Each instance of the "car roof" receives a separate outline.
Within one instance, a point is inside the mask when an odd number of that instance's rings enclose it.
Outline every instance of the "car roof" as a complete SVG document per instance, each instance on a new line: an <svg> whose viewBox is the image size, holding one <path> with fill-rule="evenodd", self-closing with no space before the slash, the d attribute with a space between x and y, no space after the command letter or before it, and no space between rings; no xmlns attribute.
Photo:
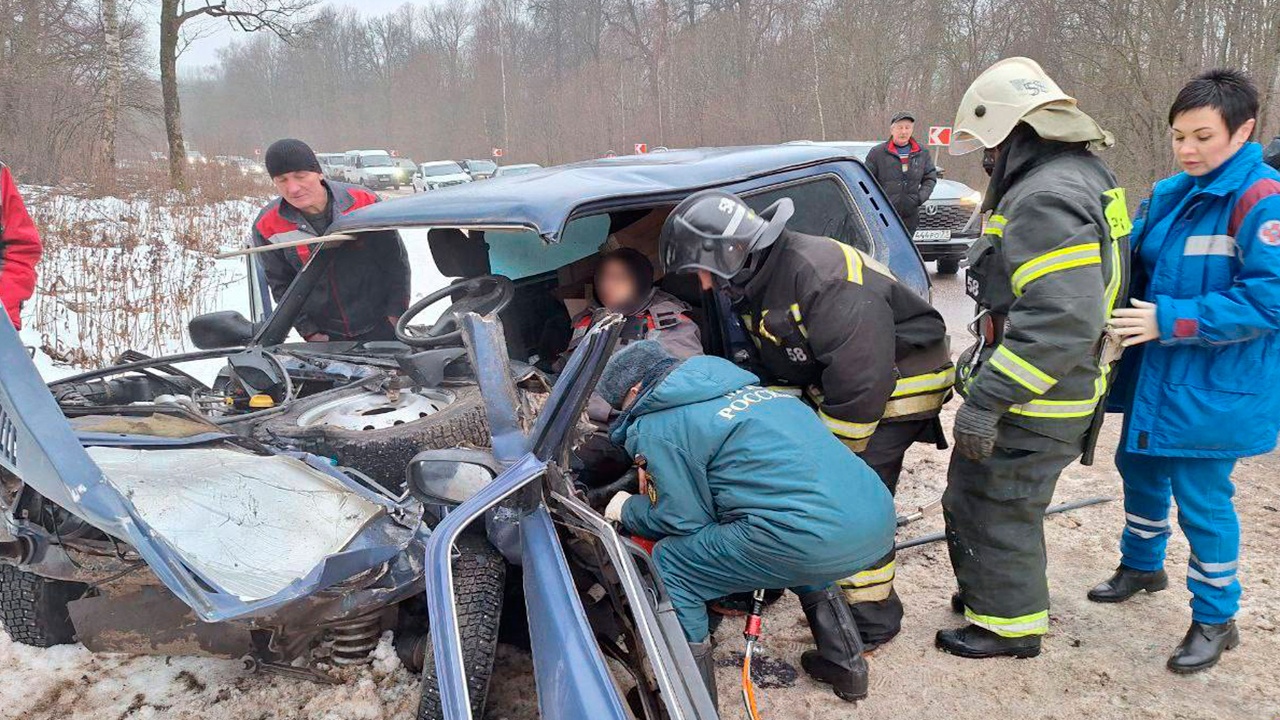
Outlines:
<svg viewBox="0 0 1280 720"><path fill-rule="evenodd" d="M530 172L441 189L426 196L400 198L371 205L337 219L328 232L343 233L428 226L472 228L522 227L534 230L554 242L570 217L580 208L606 201L682 195L701 189L720 186L786 170L837 160L857 161L856 157L841 147L799 144L676 150L661 153L604 158L534 170Z"/></svg>
<svg viewBox="0 0 1280 720"><path fill-rule="evenodd" d="M419 164L423 166L428 166L451 165L457 166L460 164L456 161L448 160L439 160L435 161L425 161Z"/></svg>

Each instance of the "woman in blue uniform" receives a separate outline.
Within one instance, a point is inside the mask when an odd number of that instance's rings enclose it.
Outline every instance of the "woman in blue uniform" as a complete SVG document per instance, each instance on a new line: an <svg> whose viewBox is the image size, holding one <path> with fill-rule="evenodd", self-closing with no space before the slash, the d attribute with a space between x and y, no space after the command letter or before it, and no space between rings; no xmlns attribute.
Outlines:
<svg viewBox="0 0 1280 720"><path fill-rule="evenodd" d="M1178 502L1178 522L1191 547L1186 583L1193 595L1191 627L1168 661L1169 670L1188 674L1209 668L1240 641L1234 621L1242 589L1238 580L1239 521L1231 500L1234 492L1231 474L1237 459L1272 451L1280 422L1280 175L1264 163L1261 145L1251 142L1259 106L1256 88L1241 72L1218 69L1199 76L1180 91L1169 113L1173 153L1184 171L1157 184L1135 224L1131 239L1134 257L1131 308L1115 310L1111 328L1127 348L1111 397L1126 414L1116 462L1124 482L1126 521L1120 544L1122 562L1112 577L1089 592L1091 601L1120 602L1141 591L1161 591L1169 583L1163 568L1171 497Z"/></svg>

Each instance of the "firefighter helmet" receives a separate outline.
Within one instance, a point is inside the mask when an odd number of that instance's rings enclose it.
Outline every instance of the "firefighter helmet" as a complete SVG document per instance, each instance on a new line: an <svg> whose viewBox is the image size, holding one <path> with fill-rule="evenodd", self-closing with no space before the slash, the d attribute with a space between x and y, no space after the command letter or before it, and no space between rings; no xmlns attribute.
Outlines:
<svg viewBox="0 0 1280 720"><path fill-rule="evenodd" d="M1000 60L988 68L976 78L966 91L960 103L954 123L949 153L953 155L961 155L983 148L994 148L1004 141L1023 118L1037 109L1055 103L1075 106L1076 100L1064 92L1036 61L1023 57L1013 57Z"/></svg>
<svg viewBox="0 0 1280 720"><path fill-rule="evenodd" d="M704 270L726 280L731 279L746 267L750 255L768 247L776 241L795 209L790 198L780 199L758 214L736 195L718 190L706 190L690 195L675 208L667 218L660 236L660 253L666 272L685 273Z"/></svg>

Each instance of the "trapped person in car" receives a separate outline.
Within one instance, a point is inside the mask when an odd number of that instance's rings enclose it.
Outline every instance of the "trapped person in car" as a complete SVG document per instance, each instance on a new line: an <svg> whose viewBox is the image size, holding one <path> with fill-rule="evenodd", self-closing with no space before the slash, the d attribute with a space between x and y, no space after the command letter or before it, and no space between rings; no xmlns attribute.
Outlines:
<svg viewBox="0 0 1280 720"><path fill-rule="evenodd" d="M23 303L33 295L36 279L36 266L42 255L42 244L38 233L27 211L15 182L7 166L0 162L0 304L15 328L21 329L20 313Z"/></svg>
<svg viewBox="0 0 1280 720"><path fill-rule="evenodd" d="M803 653L802 667L817 680L832 684L837 696L852 702L867 695L868 672L854 618L834 582L870 566L893 549L895 520L892 498L873 471L832 437L803 402L791 395L762 387L758 377L721 358L703 355L681 361L656 341L644 340L628 346L609 359L596 388L604 399L622 411L610 433L645 470L648 485L638 495L620 491L609 501L604 514L631 533L657 541L652 555L709 690L714 694L714 672L706 602L727 594L762 588L791 588L798 594L818 649Z"/></svg>
<svg viewBox="0 0 1280 720"><path fill-rule="evenodd" d="M937 181L937 171L928 149L920 145L913 136L915 118L910 112L899 112L891 118L890 137L887 141L872 148L867 155L865 166L881 187L906 227L908 234L913 236L918 225L920 207L929 199Z"/></svg>
<svg viewBox="0 0 1280 720"><path fill-rule="evenodd" d="M785 229L794 205L785 198L758 215L738 197L715 189L689 195L670 215L659 240L667 272L697 273L705 287L720 283L757 347L756 361L771 385L783 386L811 402L828 431L866 462L894 494L907 450L919 441L946 447L938 415L951 393L954 377L944 320L928 301L897 280L887 268L856 249L831 238L806 235ZM900 631L904 608L893 587L895 564L893 555L841 582L866 645L875 647L891 640Z"/></svg>
<svg viewBox="0 0 1280 720"><path fill-rule="evenodd" d="M409 304L410 269L404 245L395 231L365 233L360 239L346 242L329 251L335 254L325 276L308 296L295 322L295 329L309 342L395 340L394 326ZM324 235L335 218L379 201L377 195L361 187L326 179L314 151L300 139L279 139L265 151L265 166L280 196L266 205L252 225L252 245L265 246ZM273 298L278 302L311 257L313 245L299 245L261 254L262 261Z"/></svg>

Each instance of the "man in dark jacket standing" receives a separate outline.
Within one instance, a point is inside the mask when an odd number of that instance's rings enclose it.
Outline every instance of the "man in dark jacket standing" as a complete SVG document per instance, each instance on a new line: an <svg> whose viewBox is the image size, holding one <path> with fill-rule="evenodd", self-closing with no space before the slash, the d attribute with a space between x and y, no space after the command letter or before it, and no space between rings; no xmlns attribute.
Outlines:
<svg viewBox="0 0 1280 720"><path fill-rule="evenodd" d="M833 239L800 234L784 229L794 207L787 198L757 215L735 195L710 189L690 196L670 214L659 241L667 272L697 272L707 287L718 277L756 345L758 362L771 387L782 387L814 405L824 426L875 471L892 494L896 489L906 451L913 443L943 441L938 415L950 394L954 379L943 318L925 299L894 279L887 268L856 249ZM840 582L867 646L879 646L899 633L904 609L893 587L895 561L891 552L877 563Z"/></svg>
<svg viewBox="0 0 1280 720"><path fill-rule="evenodd" d="M31 297L36 283L36 266L42 256L42 245L37 231L28 213L8 168L0 162L0 306L7 315L15 328L21 329L20 313L23 303Z"/></svg>
<svg viewBox="0 0 1280 720"><path fill-rule="evenodd" d="M949 653L968 658L1035 657L1050 623L1043 518L1062 470L1081 455L1107 387L1113 356L1103 339L1104 327L1127 281L1129 219L1124 192L1109 169L1089 148L1108 146L1113 140L1033 60L1010 57L991 66L972 83L958 108L951 152L956 155L984 148L998 150L983 210L992 210L983 236L971 247L967 290L977 303L977 343L960 356L956 387L965 400L954 421L955 442L943 504L950 556L960 589L952 608L964 613L968 626L937 632L936 646Z"/></svg>
<svg viewBox="0 0 1280 720"><path fill-rule="evenodd" d="M854 621L834 582L870 565L893 547L894 517L892 499L871 470L826 432L810 410L795 396L759 386L757 377L724 359L705 355L680 361L655 340L643 340L627 346L608 361L596 389L609 404L623 412L610 431L631 457L642 458L647 480L640 494L616 493L603 513L633 534L657 540L652 556L709 691L715 690L706 602L726 594L762 588L790 587L798 594L817 647L802 654L802 667L817 680L830 684L840 698L853 702L867 695L868 672Z"/></svg>
<svg viewBox="0 0 1280 720"><path fill-rule="evenodd" d="M918 223L919 209L931 195L937 180L937 171L928 149L922 146L913 138L915 116L906 112L898 112L891 120L890 139L871 149L865 162L867 169L880 185L904 224L910 236L914 236Z"/></svg>
<svg viewBox="0 0 1280 720"><path fill-rule="evenodd" d="M325 277L315 286L295 321L295 329L309 342L395 340L394 325L409 304L410 268L404 246L395 230L364 234L360 239L339 244ZM253 223L252 245L265 246L324 235L336 217L379 201L375 194L364 188L325 179L316 155L303 141L285 138L270 145L264 158L268 173L281 196L268 204ZM266 276L273 298L278 302L310 258L312 248L304 244L261 254Z"/></svg>

